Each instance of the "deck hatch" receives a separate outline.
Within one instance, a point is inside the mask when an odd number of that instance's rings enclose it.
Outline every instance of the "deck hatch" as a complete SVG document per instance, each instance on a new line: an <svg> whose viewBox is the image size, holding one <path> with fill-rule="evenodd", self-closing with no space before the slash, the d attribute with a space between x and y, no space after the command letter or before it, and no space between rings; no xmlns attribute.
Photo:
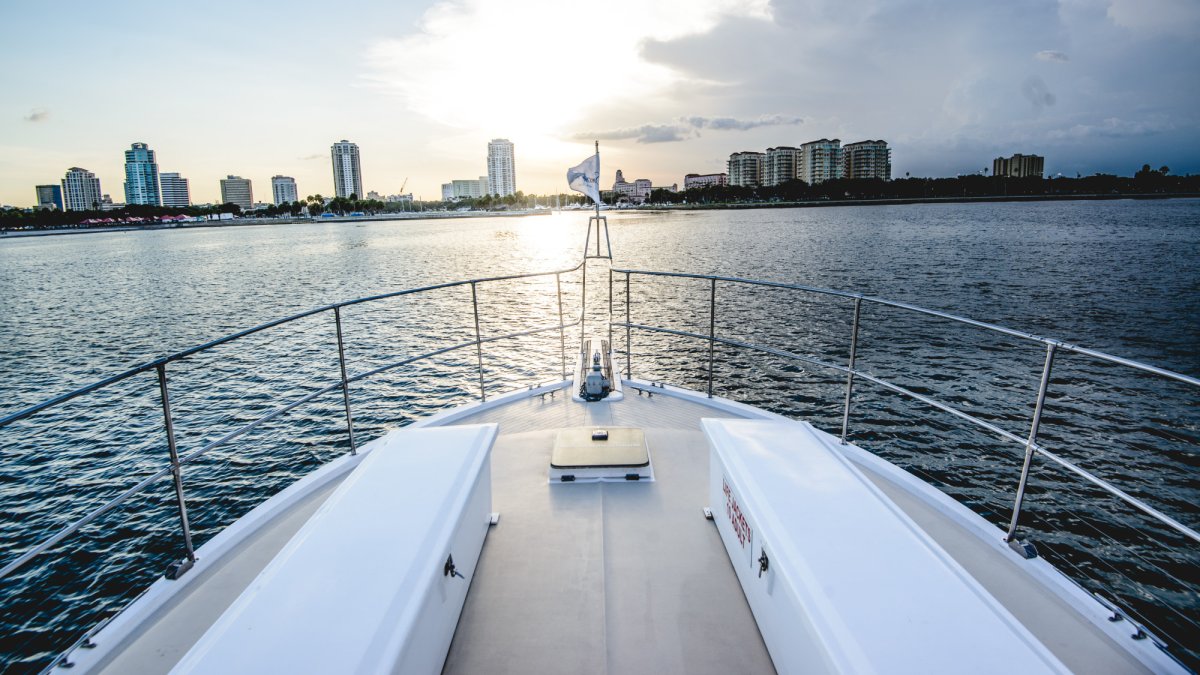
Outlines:
<svg viewBox="0 0 1200 675"><path fill-rule="evenodd" d="M633 480L629 476L636 476L639 481L653 478L648 446L642 428L612 427L601 428L590 426L561 429L556 436L550 464L550 477L552 481L559 481L567 475L573 475L576 480Z"/></svg>

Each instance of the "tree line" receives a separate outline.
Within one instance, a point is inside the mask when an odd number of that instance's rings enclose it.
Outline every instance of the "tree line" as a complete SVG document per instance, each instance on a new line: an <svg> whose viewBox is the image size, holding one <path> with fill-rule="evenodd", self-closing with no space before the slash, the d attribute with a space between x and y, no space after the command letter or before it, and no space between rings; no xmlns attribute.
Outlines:
<svg viewBox="0 0 1200 675"><path fill-rule="evenodd" d="M834 179L811 185L801 180L794 180L773 186L709 186L676 192L658 188L651 192L648 202L654 204L713 204L814 201L827 200L929 199L985 197L1023 197L1084 195L1200 194L1200 175L1174 176L1166 166L1156 170L1145 164L1133 177L1125 177L1108 174L1071 177L1009 177L972 174L947 178L907 177L887 181L880 179Z"/></svg>

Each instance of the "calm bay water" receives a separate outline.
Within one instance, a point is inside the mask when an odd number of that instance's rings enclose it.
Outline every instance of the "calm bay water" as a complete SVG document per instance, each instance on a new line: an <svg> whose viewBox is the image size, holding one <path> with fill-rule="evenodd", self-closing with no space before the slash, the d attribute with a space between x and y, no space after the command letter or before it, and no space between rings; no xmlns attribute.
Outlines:
<svg viewBox="0 0 1200 675"><path fill-rule="evenodd" d="M864 292L1041 334L1194 375L1200 374L1200 200L1073 202L608 214L616 267L737 276ZM534 217L231 227L0 240L0 415L131 367L244 328L332 302L454 280L575 267L583 241L586 213ZM0 460L0 564L163 465L165 443L156 379L143 375L0 432L5 453ZM1200 398L1196 391L1063 355L1056 365L1041 439L1047 446L1194 527L1200 526ZM82 530L74 543L4 582L3 659L16 670L42 662L158 575L181 552L168 480ZM1200 557L1194 548L1059 471L1036 471L1024 524L1045 555L1087 587L1128 604L1163 635L1188 635L1199 607ZM859 366L1017 433L1026 434L1044 354L1042 347L896 311L866 307L862 319ZM338 377L333 316L320 314L168 366L181 453L186 453ZM895 395L858 384L851 423L852 440L930 480L995 523L1006 522L1022 450ZM340 397L335 392L212 452L184 472L198 545L263 498L346 448ZM345 308L348 370L356 374L475 337L470 287L457 287ZM839 363L847 360L852 306L845 300L722 284L716 324L719 334ZM479 387L473 346L382 373L352 387L359 442L423 414L470 400ZM833 371L723 347L717 350L716 392L839 429L843 380ZM555 277L479 285L480 330L484 337L558 323ZM556 380L562 373L558 329L485 346L485 385L490 393ZM634 278L630 285L632 322L707 333L708 282ZM633 333L632 375L702 389L707 381L707 344L657 334ZM606 332L608 270L589 266L589 334ZM582 278L577 272L560 275L566 315L578 311ZM613 296L617 320L624 320L624 279L618 274ZM567 330L567 354L577 346L578 327ZM614 336L622 367L626 347L621 329Z"/></svg>

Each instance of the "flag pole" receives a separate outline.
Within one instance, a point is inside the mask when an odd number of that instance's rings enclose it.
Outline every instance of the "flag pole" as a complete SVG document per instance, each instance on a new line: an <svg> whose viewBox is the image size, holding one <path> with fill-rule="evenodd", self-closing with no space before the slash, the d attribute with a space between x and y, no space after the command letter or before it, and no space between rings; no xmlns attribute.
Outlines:
<svg viewBox="0 0 1200 675"><path fill-rule="evenodd" d="M599 147L598 140L595 140L595 154L597 158L597 171L599 174ZM599 202L595 202L595 212L598 220L600 213L600 206Z"/></svg>
<svg viewBox="0 0 1200 675"><path fill-rule="evenodd" d="M597 231L597 237L596 241L597 249L596 255L600 256L600 205L599 201L596 201L595 206L595 220ZM599 150L598 138L595 141L595 151L597 171L597 192L599 195L599 175L600 171Z"/></svg>

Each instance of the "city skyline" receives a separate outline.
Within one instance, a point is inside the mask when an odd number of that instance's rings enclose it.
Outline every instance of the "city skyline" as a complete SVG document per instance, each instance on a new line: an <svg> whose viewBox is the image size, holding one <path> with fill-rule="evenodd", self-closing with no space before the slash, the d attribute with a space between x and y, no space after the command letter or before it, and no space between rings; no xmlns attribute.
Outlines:
<svg viewBox="0 0 1200 675"><path fill-rule="evenodd" d="M331 194L329 142L350 137L363 149L363 190L395 194L405 182L417 198L436 199L447 177L477 175L481 143L504 136L521 148L520 190L538 194L565 190L561 173L600 140L605 173L619 166L662 185L679 182L686 173L720 173L730 153L746 148L795 147L816 138L886 138L893 150L893 175L949 176L982 171L994 157L1023 152L1047 156L1046 174L1132 173L1144 163L1170 166L1174 173L1200 173L1200 92L1188 84L1200 57L1200 5L1186 0L1033 0L1019 5L901 1L844 8L832 2L665 0L630 22L626 16L547 2L382 3L351 0L345 11L364 16L351 49L339 35L311 30L311 19L325 10L317 2L236 4L247 30L232 31L221 21L223 0L211 5L153 5L140 0L111 7L71 1L62 6L12 5L0 8L5 25L46 28L14 31L0 48L9 67L0 76L0 204L33 205L36 186L58 182L69 167L86 167L118 201L124 176L120 152L141 141L155 150L159 164L190 178L192 203L216 202L219 179L233 172L264 184L277 173L295 177L304 194ZM172 59L148 60L135 83L123 80L132 47L103 38L133 21L141 26L146 48L172 54ZM566 55L580 44L592 44L602 73L621 73L619 88L590 81ZM504 66L505 78L477 76L482 62ZM226 76L232 69L256 74L242 82ZM555 16L563 29L546 31L544 16ZM288 69L270 69L286 54Z"/></svg>

